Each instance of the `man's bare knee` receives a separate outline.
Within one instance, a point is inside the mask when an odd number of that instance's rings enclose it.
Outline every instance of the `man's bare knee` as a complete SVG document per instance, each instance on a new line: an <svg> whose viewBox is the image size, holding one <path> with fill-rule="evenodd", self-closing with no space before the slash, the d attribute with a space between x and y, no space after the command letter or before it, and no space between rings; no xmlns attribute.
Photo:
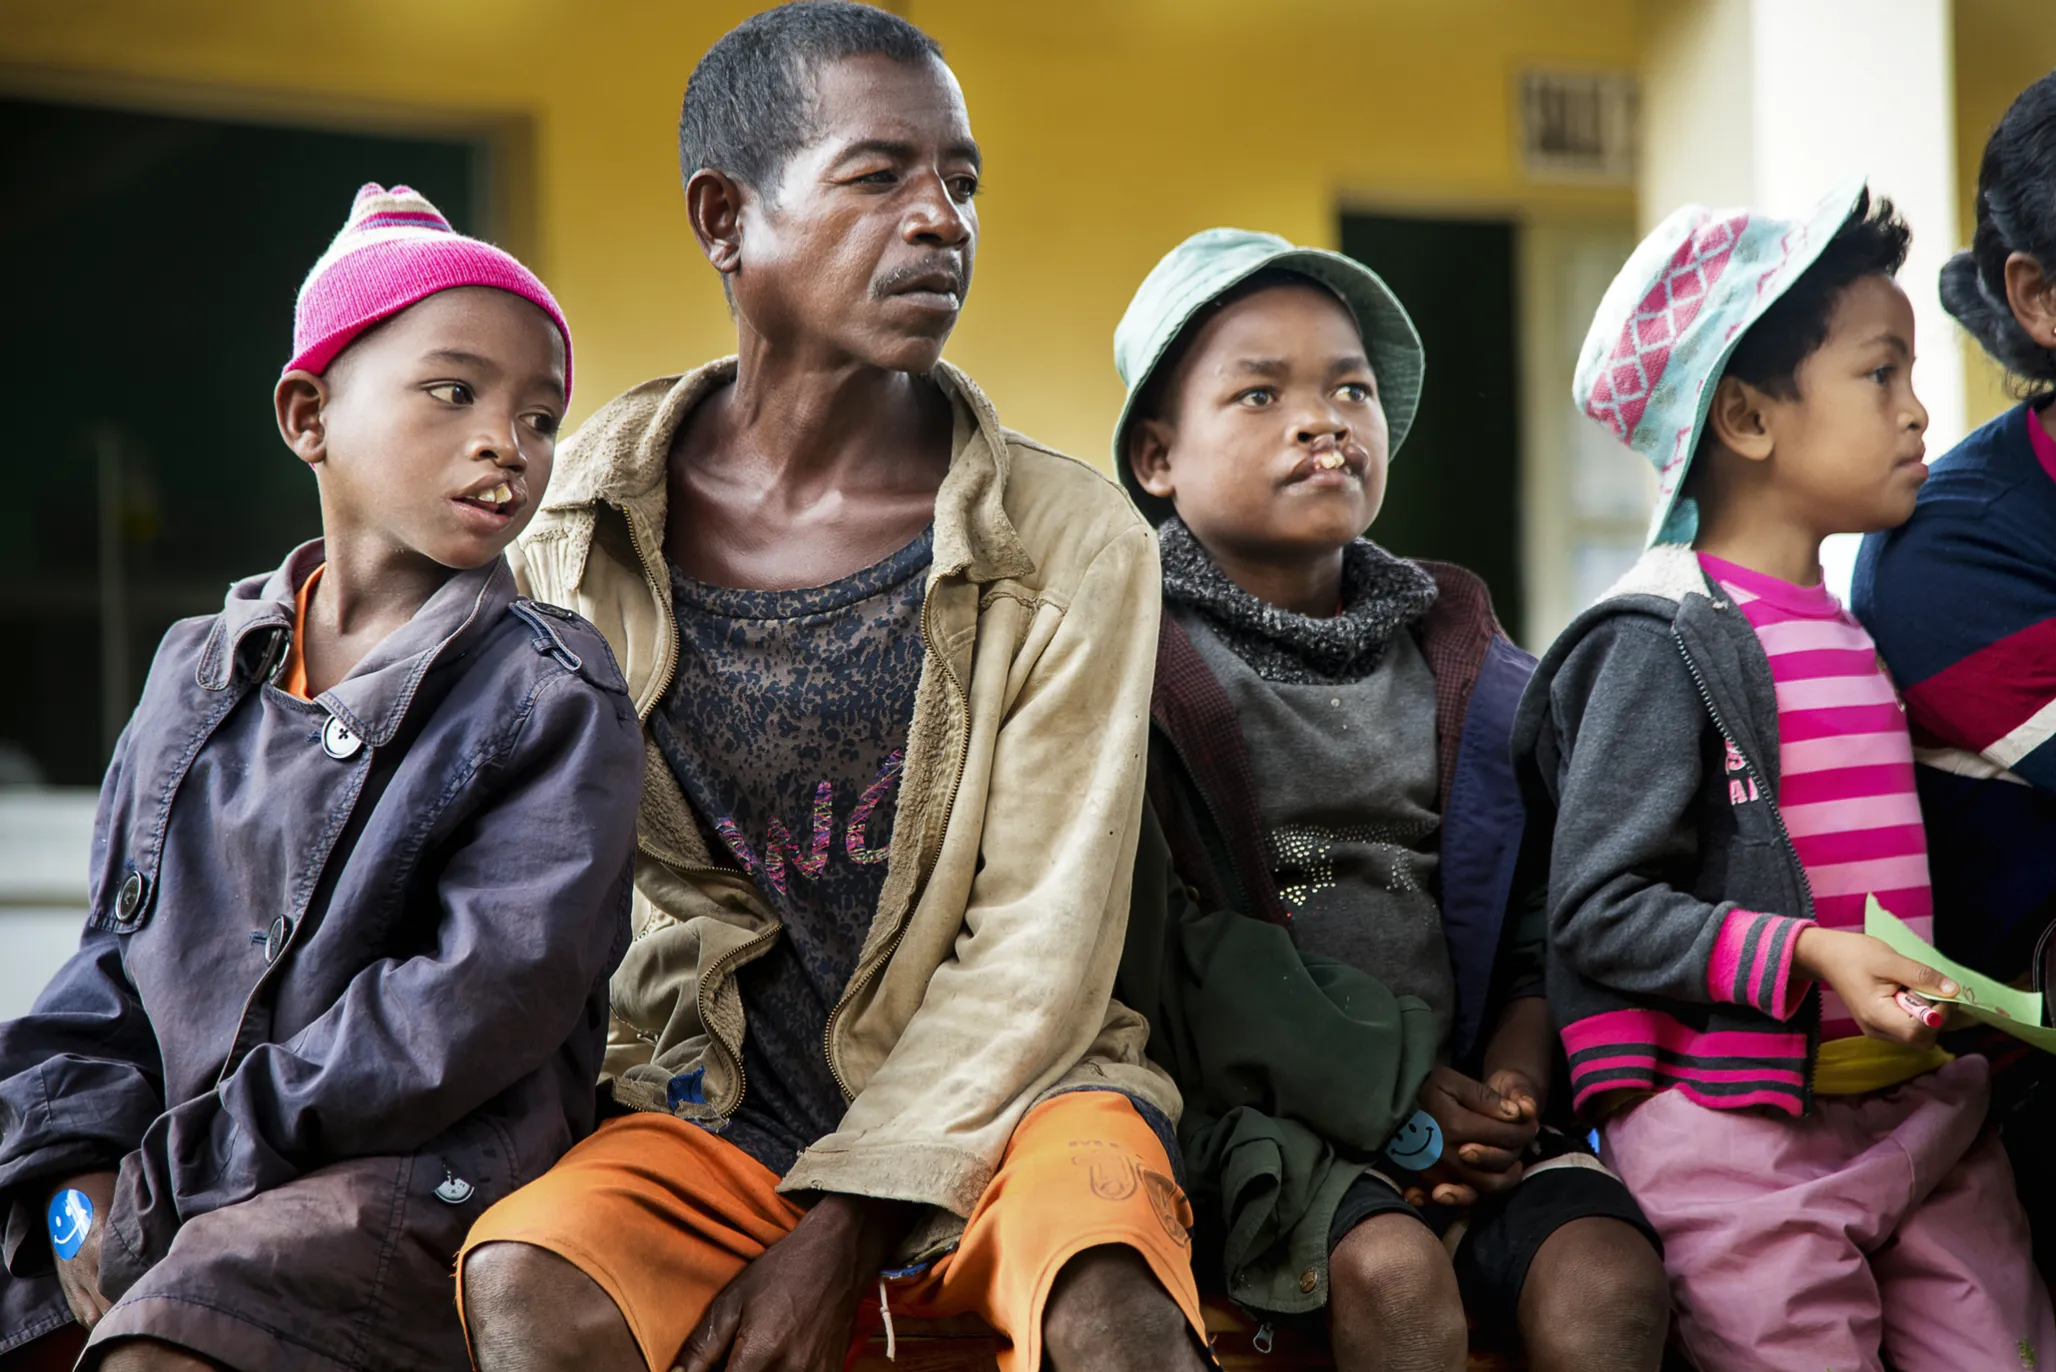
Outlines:
<svg viewBox="0 0 2056 1372"><path fill-rule="evenodd" d="M1352 1229L1330 1256L1330 1324L1338 1367L1348 1372L1431 1372L1464 1368L1467 1354L1467 1324L1452 1264L1435 1234L1411 1214L1392 1212L1376 1215Z"/></svg>
<svg viewBox="0 0 2056 1372"><path fill-rule="evenodd" d="M465 1256L462 1275L463 1309L467 1335L477 1364L485 1372L634 1372L647 1366L616 1303L586 1273L556 1254L527 1243L487 1242Z"/></svg>
<svg viewBox="0 0 2056 1372"><path fill-rule="evenodd" d="M1057 1275L1043 1315L1044 1365L1059 1372L1128 1372L1143 1369L1203 1367L1185 1315L1139 1254L1126 1246L1108 1245L1085 1250L1068 1261Z"/></svg>

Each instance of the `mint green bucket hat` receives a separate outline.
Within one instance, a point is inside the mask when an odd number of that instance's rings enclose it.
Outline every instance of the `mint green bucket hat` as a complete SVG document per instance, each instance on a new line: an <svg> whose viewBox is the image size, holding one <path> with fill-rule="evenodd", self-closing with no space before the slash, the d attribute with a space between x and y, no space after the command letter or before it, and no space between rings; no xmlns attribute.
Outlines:
<svg viewBox="0 0 2056 1372"><path fill-rule="evenodd" d="M1388 456L1398 452L1418 410L1425 356L1413 322L1389 287L1370 269L1343 254L1296 245L1275 234L1220 227L1197 232L1166 254L1142 281L1114 333L1114 361L1127 390L1112 436L1113 468L1145 516L1155 525L1172 514L1171 503L1145 492L1136 482L1122 446L1136 399L1175 339L1200 310L1255 273L1272 268L1306 277L1334 292L1353 313L1373 368L1388 426Z"/></svg>

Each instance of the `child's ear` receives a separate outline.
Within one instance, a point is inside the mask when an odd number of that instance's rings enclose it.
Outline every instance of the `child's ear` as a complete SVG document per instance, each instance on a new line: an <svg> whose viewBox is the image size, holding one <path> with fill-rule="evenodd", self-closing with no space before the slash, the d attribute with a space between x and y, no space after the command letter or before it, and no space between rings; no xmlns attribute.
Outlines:
<svg viewBox="0 0 2056 1372"><path fill-rule="evenodd" d="M295 369L279 379L274 393L275 415L279 431L286 444L304 462L312 466L324 460L326 443L325 411L329 398L326 380L308 371Z"/></svg>
<svg viewBox="0 0 2056 1372"><path fill-rule="evenodd" d="M1760 461L1770 457L1773 445L1765 395L1752 386L1734 376L1725 376L1719 381L1707 419L1707 429L1722 446L1745 459Z"/></svg>
<svg viewBox="0 0 2056 1372"><path fill-rule="evenodd" d="M2046 349L2056 349L2056 281L2037 259L2026 253L2013 252L2005 263L2004 273L2008 302L2017 320L2030 335L2036 345Z"/></svg>
<svg viewBox="0 0 2056 1372"><path fill-rule="evenodd" d="M1130 468L1138 484L1148 493L1162 499L1171 499L1175 493L1175 486L1171 477L1169 461L1171 430L1162 420L1146 417L1132 423L1126 436L1125 449Z"/></svg>

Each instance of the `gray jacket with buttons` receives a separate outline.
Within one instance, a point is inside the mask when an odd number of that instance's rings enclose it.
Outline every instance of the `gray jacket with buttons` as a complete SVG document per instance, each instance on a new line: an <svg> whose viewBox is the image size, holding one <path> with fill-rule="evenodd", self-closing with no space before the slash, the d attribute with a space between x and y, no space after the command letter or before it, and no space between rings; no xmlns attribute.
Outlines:
<svg viewBox="0 0 2056 1372"><path fill-rule="evenodd" d="M636 716L606 642L574 614L519 599L504 561L454 576L332 690L302 702L272 684L291 631L294 593L323 555L319 542L297 549L277 572L234 585L220 614L178 623L167 634L102 788L92 853L89 914L81 945L24 1018L0 1025L1 1353L65 1322L42 1211L50 1185L73 1172L119 1170L102 1249L102 1290L297 1337L351 1366L426 1365L434 1348L463 1353L446 1281L455 1240L486 1205L542 1172L591 1126L607 1021L606 981L625 948L642 749ZM327 1249L321 1261L404 1270L414 1249L432 1250L446 1284L430 1301L448 1325L410 1352L339 1352L391 1315L316 1308L364 1273L326 1273L312 1289L281 1277L290 1253L243 1255L245 1272L186 1272L169 1296L150 1275L194 1264L194 1222L352 1160L375 1159L391 1195L368 1243ZM315 1214L302 1247L321 1245ZM103 1323L122 1328L126 1300Z"/></svg>

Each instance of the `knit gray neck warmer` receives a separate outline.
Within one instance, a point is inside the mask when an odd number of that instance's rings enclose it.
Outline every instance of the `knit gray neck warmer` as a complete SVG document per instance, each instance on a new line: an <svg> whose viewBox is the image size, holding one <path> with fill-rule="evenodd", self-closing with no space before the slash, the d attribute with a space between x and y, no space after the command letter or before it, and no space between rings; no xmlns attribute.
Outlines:
<svg viewBox="0 0 2056 1372"><path fill-rule="evenodd" d="M1374 671L1393 635L1421 619L1434 604L1438 588L1433 578L1416 564L1392 555L1362 537L1344 549L1341 613L1330 617L1308 617L1271 605L1238 586L1175 515L1158 527L1165 601L1195 611L1263 679L1286 683L1342 683L1361 679Z"/></svg>

